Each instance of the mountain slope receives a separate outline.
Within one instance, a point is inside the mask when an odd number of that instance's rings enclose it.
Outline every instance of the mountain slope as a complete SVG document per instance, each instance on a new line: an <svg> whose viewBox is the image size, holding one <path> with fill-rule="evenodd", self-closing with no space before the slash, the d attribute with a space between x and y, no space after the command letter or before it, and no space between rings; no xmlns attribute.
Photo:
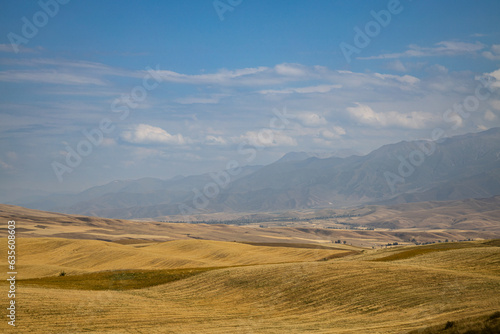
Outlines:
<svg viewBox="0 0 500 334"><path fill-rule="evenodd" d="M248 176L232 183L227 191L220 195L217 201L226 205L228 209L276 210L326 206L345 206L377 201L408 202L432 200L451 200L478 197L488 197L500 194L500 128L476 134L471 134L450 138L437 145L434 152L428 155L420 153L424 158L422 163L407 170L405 168L419 152L419 147L424 144L429 145L429 142L404 142L384 146L365 156L354 156L342 159L338 158L321 159L311 158L302 161L277 163L267 166ZM393 185L393 190L385 175L388 171L399 178ZM403 175L397 170L402 166Z"/></svg>
<svg viewBox="0 0 500 334"><path fill-rule="evenodd" d="M114 218L140 218L179 214L207 212L250 212L329 207L336 208L370 203L391 204L435 200L455 200L500 195L500 128L494 128L486 131L448 138L439 143L424 141L402 142L384 146L364 156L336 157L321 159L314 157L304 159L308 154L296 153L265 167L245 167L237 177L232 177L230 183L219 187L213 197L208 188L216 182L209 174L174 179L165 181L149 178L132 181L116 181L101 187L95 187L76 195L49 197L37 202L13 204L39 209Z"/></svg>

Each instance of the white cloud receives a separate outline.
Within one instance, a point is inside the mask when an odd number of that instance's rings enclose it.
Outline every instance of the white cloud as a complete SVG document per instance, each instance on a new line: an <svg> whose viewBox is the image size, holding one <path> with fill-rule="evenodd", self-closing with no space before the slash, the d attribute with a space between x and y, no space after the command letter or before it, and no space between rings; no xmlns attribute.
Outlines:
<svg viewBox="0 0 500 334"><path fill-rule="evenodd" d="M277 74L285 76L305 76L307 73L307 69L305 66L298 64L289 64L283 63L285 64L279 64L275 66L275 70Z"/></svg>
<svg viewBox="0 0 500 334"><path fill-rule="evenodd" d="M339 126L334 126L330 129L326 129L321 132L322 136L327 139L337 139L346 134L346 133L345 129Z"/></svg>
<svg viewBox="0 0 500 334"><path fill-rule="evenodd" d="M304 113L300 113L294 116L304 125L307 126L319 126L327 124L327 122L325 118L321 115L314 113L310 112L306 112Z"/></svg>
<svg viewBox="0 0 500 334"><path fill-rule="evenodd" d="M246 79L260 73L269 71L269 67L259 67L257 68L247 68L234 70L232 71L224 69L212 74L188 75L166 70L154 70L152 72L157 74L162 80L173 82L191 84L227 84L232 83L238 80Z"/></svg>
<svg viewBox="0 0 500 334"><path fill-rule="evenodd" d="M406 75L398 75L375 73L365 73L346 71L333 71L322 75L330 80L342 85L341 94L350 90L355 94L359 94L359 89L371 89L375 88L378 90L385 88L383 87L406 91L415 89L416 84L421 80L414 76Z"/></svg>
<svg viewBox="0 0 500 334"><path fill-rule="evenodd" d="M233 70L221 69L214 73L210 73L194 75L183 74L168 70L157 70L149 71L165 81L188 84L201 85L207 84L226 85L244 85L253 86L279 84L296 81L310 79L317 75L315 69L299 64L279 64L272 68L263 66L254 68L246 68Z"/></svg>
<svg viewBox="0 0 500 334"><path fill-rule="evenodd" d="M259 147L287 146L296 146L297 144L295 139L279 131L275 131L268 129L263 129L259 131L249 131L234 140L237 142L245 142L252 146Z"/></svg>
<svg viewBox="0 0 500 334"><path fill-rule="evenodd" d="M497 45L492 45L491 50L492 51L485 51L481 54L488 59L493 60L500 60L500 44L495 44Z"/></svg>
<svg viewBox="0 0 500 334"><path fill-rule="evenodd" d="M363 59L367 60L372 59L394 59L408 57L418 57L441 56L454 56L470 54L475 54L479 51L485 48L485 45L479 42L472 43L453 41L441 41L443 42L436 43L434 47L422 47L414 44L410 45L406 51L399 53L392 53L375 56L365 57L359 57L356 59Z"/></svg>
<svg viewBox="0 0 500 334"><path fill-rule="evenodd" d="M492 121L496 119L497 117L491 110L487 110L484 115L484 119L488 121Z"/></svg>
<svg viewBox="0 0 500 334"><path fill-rule="evenodd" d="M13 166L10 165L1 160L0 161L0 167L5 170L9 170L13 169Z"/></svg>
<svg viewBox="0 0 500 334"><path fill-rule="evenodd" d="M180 134L173 135L164 130L160 128L145 124L139 124L132 129L123 132L121 136L124 141L135 144L157 144L178 145L182 145L190 142L190 138L185 138Z"/></svg>
<svg viewBox="0 0 500 334"><path fill-rule="evenodd" d="M494 82L491 83L491 88L500 88L500 69L497 70L490 73L487 73L487 75L492 77L495 79ZM478 79L477 77L476 80Z"/></svg>
<svg viewBox="0 0 500 334"><path fill-rule="evenodd" d="M407 69L403 63L398 59L394 60L396 61L392 61L387 64L387 67L388 69L400 72L407 72Z"/></svg>
<svg viewBox="0 0 500 334"><path fill-rule="evenodd" d="M219 136L207 135L205 138L205 143L209 145L226 145L227 143L227 142L223 137Z"/></svg>
<svg viewBox="0 0 500 334"><path fill-rule="evenodd" d="M446 74L448 73L448 69L444 66L437 64L433 65L428 68L428 71L436 73L436 72L442 74Z"/></svg>
<svg viewBox="0 0 500 334"><path fill-rule="evenodd" d="M412 112L404 114L395 111L381 112L376 112L367 105L356 103L357 107L350 107L346 108L352 117L361 123L374 126L385 127L395 126L398 127L414 129L419 129L427 127L429 122L433 121L434 117L432 114L423 112Z"/></svg>
<svg viewBox="0 0 500 334"><path fill-rule="evenodd" d="M400 76L385 74L375 73L374 76L378 78L380 78L384 80L389 79L397 81L404 84L413 85L421 81L417 78L413 76L408 75Z"/></svg>

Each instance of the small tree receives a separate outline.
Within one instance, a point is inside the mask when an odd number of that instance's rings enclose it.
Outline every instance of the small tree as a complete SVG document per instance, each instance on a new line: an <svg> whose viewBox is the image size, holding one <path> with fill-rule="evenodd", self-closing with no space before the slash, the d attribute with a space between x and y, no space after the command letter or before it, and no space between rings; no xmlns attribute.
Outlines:
<svg viewBox="0 0 500 334"><path fill-rule="evenodd" d="M60 277L65 276L66 276L66 275L65 271L61 271L59 274Z"/></svg>
<svg viewBox="0 0 500 334"><path fill-rule="evenodd" d="M444 329L446 330L453 327L455 324L453 321L448 321L446 324Z"/></svg>

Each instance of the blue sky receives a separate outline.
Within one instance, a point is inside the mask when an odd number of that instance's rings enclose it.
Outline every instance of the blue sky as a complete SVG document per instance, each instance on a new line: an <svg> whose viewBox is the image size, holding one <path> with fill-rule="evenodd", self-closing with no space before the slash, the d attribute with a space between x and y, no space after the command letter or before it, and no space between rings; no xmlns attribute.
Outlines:
<svg viewBox="0 0 500 334"><path fill-rule="evenodd" d="M33 1L0 2L0 190L5 198L13 188L42 189L48 191L76 191L117 179L131 179L149 176L163 178L221 170L233 159L241 165L269 164L289 151L332 152L344 150L365 154L382 145L403 140L430 139L433 129L440 128L449 136L500 126L500 98L497 83L491 84L483 100L474 99L481 76L500 80L500 1L371 1L225 0L113 1L43 0ZM465 102L478 102L470 107L471 113L446 111ZM348 45L357 50L346 58L340 45ZM90 147L85 132L96 135ZM276 122L277 114L285 114L285 122ZM80 159L67 157L80 149ZM255 150L255 154L243 154L245 148ZM101 128L103 120L111 123Z"/></svg>

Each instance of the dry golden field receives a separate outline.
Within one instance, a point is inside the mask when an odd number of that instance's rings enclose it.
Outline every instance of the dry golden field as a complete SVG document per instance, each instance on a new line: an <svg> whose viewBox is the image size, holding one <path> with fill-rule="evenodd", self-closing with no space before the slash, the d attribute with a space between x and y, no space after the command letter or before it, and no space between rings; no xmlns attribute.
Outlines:
<svg viewBox="0 0 500 334"><path fill-rule="evenodd" d="M495 223L491 228L483 224L480 230L445 229L431 230L339 230L307 226L261 228L246 226L129 221L57 214L0 204L0 219L16 221L17 282L16 287L16 328L9 327L6 316L0 325L0 332L11 333L386 333L463 333L471 328L494 326L498 322L492 314L500 309L500 241ZM443 242L420 246L404 241L412 238L422 241L474 238L478 240L466 242ZM6 228L0 228L0 252L7 258ZM7 305L8 281L2 280L0 285L2 305ZM398 241L398 246L379 248L384 244ZM1 261L0 270L8 273L6 261Z"/></svg>
<svg viewBox="0 0 500 334"><path fill-rule="evenodd" d="M19 271L16 332L27 333L399 333L470 317L482 316L500 310L500 249L498 242L472 242L357 251L304 248L300 245L289 247L250 245L232 242L185 240L160 243L120 244L98 241L48 238L20 238L19 243ZM13 332L3 320L0 329L4 332ZM60 277L56 274L64 269L66 276ZM8 289L2 282L0 289Z"/></svg>
<svg viewBox="0 0 500 334"><path fill-rule="evenodd" d="M100 271L141 269L147 270L211 267L222 267L307 261L314 261L336 255L350 254L350 249L318 248L279 247L255 246L240 243L202 240L179 240L159 243L133 244L124 245L116 243L92 240L65 239L59 238L18 238L17 243L18 254L17 258L18 278L29 278L56 275L64 270L68 275ZM3 242L1 248L2 255L7 253L7 243Z"/></svg>

